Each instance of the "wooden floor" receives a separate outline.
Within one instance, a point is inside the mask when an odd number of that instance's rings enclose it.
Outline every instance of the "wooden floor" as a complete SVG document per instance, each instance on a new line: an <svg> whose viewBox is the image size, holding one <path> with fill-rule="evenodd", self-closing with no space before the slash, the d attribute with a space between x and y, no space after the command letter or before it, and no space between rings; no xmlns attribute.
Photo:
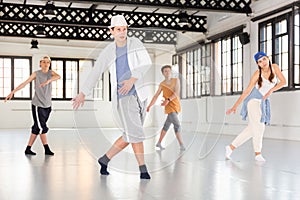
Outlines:
<svg viewBox="0 0 300 200"><path fill-rule="evenodd" d="M51 129L48 138L51 149L55 152L55 156L45 156L41 142L37 140L32 149L38 154L34 156L25 156L24 151L29 135L28 130L0 130L0 200L7 200L120 200L203 200L295 200L300 199L300 158L299 154L300 142L265 139L264 143L263 154L268 162L262 163L255 162L251 142L247 143L236 150L232 156L233 160L224 160L224 147L232 140L233 136L193 133L183 133L183 137L187 147L186 152L181 152L173 134L168 132L165 144L166 149L162 151L154 149L155 139L151 138L145 142L145 159L152 178L150 181L140 180L137 163L130 147L113 158L109 165L110 176L103 176L99 175L98 157L104 154L111 144L120 134L117 129L83 129L79 130L71 129Z"/></svg>

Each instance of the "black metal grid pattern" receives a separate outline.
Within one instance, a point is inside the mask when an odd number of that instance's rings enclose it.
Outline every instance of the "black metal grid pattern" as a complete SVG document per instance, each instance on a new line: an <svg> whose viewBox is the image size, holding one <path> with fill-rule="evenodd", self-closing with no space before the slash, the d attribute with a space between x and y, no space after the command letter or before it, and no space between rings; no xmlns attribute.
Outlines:
<svg viewBox="0 0 300 200"><path fill-rule="evenodd" d="M131 12L123 12L111 11L104 14L101 10L96 10L94 13L93 19L95 23L99 23L103 26L109 26L110 22L110 16L120 14L124 15L127 21L131 27L137 28L141 28L148 27L170 29L174 30L187 31L202 32L206 32L206 25L207 21L206 16L189 16L188 20L191 25L182 27L178 25L179 19L178 15L164 14L151 13Z"/></svg>
<svg viewBox="0 0 300 200"><path fill-rule="evenodd" d="M0 12L0 21L17 21L30 23L45 22L43 23L60 24L78 26L105 27L109 26L111 16L115 15L120 14L124 15L127 19L128 23L134 28L151 27L156 28L160 28L185 31L206 32L205 26L207 21L205 16L189 16L189 21L190 25L182 27L178 25L179 19L178 15L164 14L150 13L132 12L128 12L105 10L95 10L75 8L56 7L55 13L57 17L46 21L44 17L44 6L16 4L8 4L4 3L2 8Z"/></svg>
<svg viewBox="0 0 300 200"><path fill-rule="evenodd" d="M71 39L84 40L108 41L112 40L108 31L108 29L99 27L82 27L74 26L52 25L44 25L45 33L47 38ZM151 36L151 41L147 40L146 33L150 30L134 29L128 29L128 36L133 36L139 38L143 42L148 43L171 44L176 44L176 31L164 30L151 30L152 38ZM36 29L37 25L31 24L23 24L11 22L0 22L0 35L5 36L28 37L33 38L37 38L36 33Z"/></svg>
<svg viewBox="0 0 300 200"><path fill-rule="evenodd" d="M176 30L206 32L206 17L198 16L190 16L189 20L192 25L181 27L178 24L179 19L177 15L171 15L165 14L128 12L86 9L57 7L55 11L56 13L56 18L48 19L44 17L44 6L17 4L12 4L4 3L0 5L0 35L5 36L36 37L36 27L40 25L44 26L46 34L46 38L77 39L78 40L97 40L101 41L110 40L110 36L107 27L110 23L110 19L113 15L122 14L126 17L128 22L130 25L129 36L132 35L136 36L146 42L145 37L147 32L151 29L152 43L167 44L176 44Z"/></svg>
<svg viewBox="0 0 300 200"><path fill-rule="evenodd" d="M164 8L176 8L181 9L179 8L186 9L206 9L224 11L230 11L240 13L252 13L252 10L250 6L251 2L251 0L142 0L144 1L136 0L95 0L92 2L103 3L110 3L115 5L126 4L124 5L145 6L152 6ZM78 2L83 2L86 0L78 0Z"/></svg>

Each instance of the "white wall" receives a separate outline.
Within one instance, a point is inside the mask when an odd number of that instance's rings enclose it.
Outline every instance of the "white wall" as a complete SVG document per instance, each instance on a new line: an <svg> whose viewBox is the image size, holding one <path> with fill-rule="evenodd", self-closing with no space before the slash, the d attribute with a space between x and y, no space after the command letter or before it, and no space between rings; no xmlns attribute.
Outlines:
<svg viewBox="0 0 300 200"><path fill-rule="evenodd" d="M56 128L97 127L115 127L114 119L111 108L111 102L108 101L108 71L104 77L106 83L104 101L99 100L95 101L87 100L84 106L76 111L72 110L72 103L69 101L53 101L52 112L48 123L49 127ZM105 43L103 41L101 45L89 45L93 47L86 47L81 45L75 44L70 41L60 40L62 41L53 40L53 45L47 40L43 41L41 38L39 41L39 50L34 50L30 49L30 39L1 38L0 45L6 48L0 48L0 55L27 56L31 56L32 58L33 71L39 69L39 60L42 56L47 55L51 57L74 58L83 58L96 59ZM29 128L32 126L31 107L31 101L19 100L13 100L6 103L2 101L0 103L0 109L1 113L0 118L1 123L0 128ZM148 82L154 83L155 69L153 66L147 75ZM90 68L89 66L84 66L80 71L83 80L86 77ZM148 47L152 60L155 61L156 49L153 47ZM152 120L147 119L146 123L148 126L152 126ZM151 86L152 93L155 89L154 86ZM29 77L24 77L24 82L25 80ZM162 52L161 47L159 52Z"/></svg>
<svg viewBox="0 0 300 200"><path fill-rule="evenodd" d="M241 104L235 114L225 115L226 110L230 108L234 104L238 97L239 96L223 96L221 97L206 97L195 100L182 100L182 121L184 129L188 131L192 131L207 132L215 134L221 134L236 135L246 127L247 121L242 121L240 114ZM265 137L272 138L294 140L300 140L300 121L298 116L300 109L299 103L300 99L300 91L296 91L294 92L275 92L271 98L271 126L266 126Z"/></svg>
<svg viewBox="0 0 300 200"><path fill-rule="evenodd" d="M246 122L242 121L238 110L236 115L225 116L225 111L233 105L239 96L218 96L216 97L205 97L198 99L186 100L182 100L182 112L180 116L185 131L194 131L236 135L245 127ZM93 127L97 126L106 127L113 127L115 126L113 117L111 113L111 103L107 101L87 101L83 109L76 111L71 110L71 102L53 102L53 112L49 122L49 127ZM280 92L274 93L271 99L271 106L272 117L271 126L267 127L265 137L296 140L300 140L300 122L298 114L300 111L300 91L292 92ZM228 14L227 19L220 19L220 15L208 18L208 36L214 35L243 24L246 25L245 31L250 32L250 43L244 46L244 89L247 85L251 75L256 68L253 58L253 54L258 50L258 34L258 22L251 22L251 18L240 14ZM20 55L33 56L34 66L37 66L39 56L46 54L57 57L95 58L101 50L103 44L93 47L79 47L54 45L48 44L40 47L38 51L29 50L30 46L24 43L18 44L13 42L7 43L0 43L1 47L5 44L5 48L0 48L0 55ZM12 101L6 104L0 101L0 128L30 128L31 124L30 101ZM174 47L161 45L157 46L146 45L151 54L154 65L148 76L151 86L152 94L148 95L153 95L159 83L163 78L160 71L162 65L171 63L171 57L174 53ZM293 2L292 0L261 0L252 2L252 6L255 16L265 13ZM163 110L159 105L159 100L148 115L147 126L160 126L165 118Z"/></svg>
<svg viewBox="0 0 300 200"><path fill-rule="evenodd" d="M200 99L192 100L182 100L182 120L184 129L193 131L206 132L217 134L221 134L236 135L246 127L246 121L242 121L240 115L239 116L240 110L239 109L235 115L226 116L225 113L235 102L239 96L221 96L217 97L204 97ZM265 137L272 138L294 140L300 140L300 122L298 114L300 110L300 91L291 91L287 92L275 92L271 98L271 126L267 126L265 134ZM244 63L244 69L243 73L244 83L244 88L246 88L249 82L251 76L257 68L256 64L253 61L253 56L258 49L258 23L261 21L251 22L251 18L241 15L233 15L231 14L225 19L221 21L217 15L209 20L209 36L220 33L225 30L233 28L243 24L247 27L243 30L250 33L250 43L244 46L244 53L243 57ZM275 1L267 0L263 1L255 1L252 6L255 17L265 13L289 4L293 2L292 0L281 0ZM278 16L285 12L277 13Z"/></svg>

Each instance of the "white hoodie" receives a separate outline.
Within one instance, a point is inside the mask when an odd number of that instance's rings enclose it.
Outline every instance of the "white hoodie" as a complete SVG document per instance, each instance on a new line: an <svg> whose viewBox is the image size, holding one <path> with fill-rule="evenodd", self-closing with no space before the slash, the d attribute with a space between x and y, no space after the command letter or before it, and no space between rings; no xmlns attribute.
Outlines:
<svg viewBox="0 0 300 200"><path fill-rule="evenodd" d="M143 44L139 39L132 37L127 37L127 51L128 61L129 67L131 71L132 77L137 78L137 80L134 85L139 98L142 102L146 100L149 93L146 86L147 86L144 81L144 77L152 64L150 57L146 49ZM83 85L80 90L83 94L88 95L96 84L100 76L109 68L110 72L112 101L113 105L117 105L117 92L116 61L116 43L114 42L105 47L99 55L87 79Z"/></svg>

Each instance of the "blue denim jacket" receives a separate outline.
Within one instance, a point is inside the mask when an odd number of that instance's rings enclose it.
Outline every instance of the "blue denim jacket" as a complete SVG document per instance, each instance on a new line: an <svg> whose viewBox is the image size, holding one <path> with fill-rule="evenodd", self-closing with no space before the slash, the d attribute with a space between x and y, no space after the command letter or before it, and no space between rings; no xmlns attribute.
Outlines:
<svg viewBox="0 0 300 200"><path fill-rule="evenodd" d="M248 114L247 105L250 100L254 98L257 99L261 99L261 108L262 114L260 122L261 120L261 122L267 124L265 125L270 125L270 116L271 118L270 109L270 103L269 98L262 100L263 96L258 90L256 87L254 87L251 92L246 98L243 102L243 104L242 109L240 114L241 114L243 120L246 120Z"/></svg>

